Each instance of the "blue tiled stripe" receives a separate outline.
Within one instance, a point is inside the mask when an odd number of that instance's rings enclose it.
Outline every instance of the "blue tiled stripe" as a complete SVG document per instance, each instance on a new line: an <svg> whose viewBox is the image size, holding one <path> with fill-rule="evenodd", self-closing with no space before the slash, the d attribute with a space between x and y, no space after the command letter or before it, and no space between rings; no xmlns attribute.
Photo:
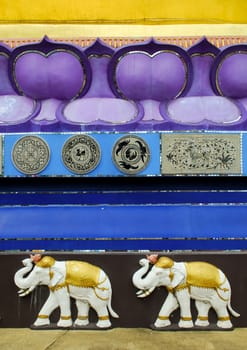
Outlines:
<svg viewBox="0 0 247 350"><path fill-rule="evenodd" d="M101 149L101 160L98 166L90 173L83 175L92 177L99 176L127 176L117 169L112 160L111 156L114 145L118 139L127 134L115 133L88 133L88 135L94 138L98 143ZM75 134L54 134L39 134L37 135L45 140L49 144L51 156L49 164L41 173L35 176L78 176L67 169L64 165L62 159L62 149L65 142ZM149 145L151 156L150 161L146 169L145 169L136 176L156 175L160 175L160 137L158 133L138 133L138 136L142 137L147 143ZM17 170L13 164L11 156L14 145L23 135L13 134L15 135L4 135L4 176L8 177L27 176Z"/></svg>

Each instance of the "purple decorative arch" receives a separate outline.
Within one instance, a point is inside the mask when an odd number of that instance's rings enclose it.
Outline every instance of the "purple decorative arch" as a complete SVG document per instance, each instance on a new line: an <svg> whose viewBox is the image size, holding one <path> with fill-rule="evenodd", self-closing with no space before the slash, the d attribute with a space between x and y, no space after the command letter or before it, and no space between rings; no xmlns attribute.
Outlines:
<svg viewBox="0 0 247 350"><path fill-rule="evenodd" d="M93 44L84 51L90 63L93 74L90 87L84 97L76 100L62 103L57 110L56 116L58 120L70 126L76 126L84 130L91 130L91 128L98 130L128 130L143 118L143 109L138 102L133 101L129 101L125 99L116 98L109 85L108 76L107 78L108 67L112 59L114 53L113 49L106 45L98 38Z"/></svg>
<svg viewBox="0 0 247 350"><path fill-rule="evenodd" d="M11 131L17 127L20 130L22 130L23 126L28 124L31 118L38 114L40 107L39 103L27 97L18 96L13 88L11 80L9 76L9 58L12 52L10 48L6 45L0 43L0 110L0 125L1 131Z"/></svg>
<svg viewBox="0 0 247 350"><path fill-rule="evenodd" d="M108 76L111 87L116 96L123 98L138 100L152 99L159 101L166 99L185 95L190 88L193 77L193 70L190 57L184 49L174 45L159 43L152 39L144 44L128 45L118 50L114 55L109 66Z"/></svg>
<svg viewBox="0 0 247 350"><path fill-rule="evenodd" d="M162 43L153 39L137 44L127 45L115 50L99 38L88 47L82 48L72 44L52 41L45 36L41 42L22 45L13 49L0 43L0 132L7 132L90 130L102 131L163 130L247 130L247 44L233 45L219 49L204 37L186 50L180 46Z"/></svg>
<svg viewBox="0 0 247 350"><path fill-rule="evenodd" d="M23 95L40 100L51 98L55 98L61 100L70 100L85 95L91 83L91 67L85 54L75 46L63 43L58 43L50 41L46 36L41 42L17 47L11 54L9 63L10 77L17 93Z"/></svg>

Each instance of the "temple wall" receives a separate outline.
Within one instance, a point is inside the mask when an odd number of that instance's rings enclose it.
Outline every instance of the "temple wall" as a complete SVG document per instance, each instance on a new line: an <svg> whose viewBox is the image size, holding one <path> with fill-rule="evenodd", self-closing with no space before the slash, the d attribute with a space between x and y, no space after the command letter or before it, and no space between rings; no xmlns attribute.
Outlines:
<svg viewBox="0 0 247 350"><path fill-rule="evenodd" d="M19 297L13 274L22 266L20 262L36 249L61 260L84 260L102 267L110 277L113 289L113 307L121 318L112 320L112 327L151 327L167 294L166 288L158 288L146 299L138 299L131 279L134 272L139 268L138 261L150 253L165 254L177 261L202 261L214 264L223 270L232 285L232 307L242 315L232 319L233 327L247 327L246 291L247 287L246 260L246 238L247 112L245 91L245 58L247 37L246 0L173 1L147 0L104 1L94 0L86 3L76 0L72 2L44 0L40 1L17 0L11 5L9 1L0 0L1 72L4 76L2 98L13 111L11 94L29 105L19 88L8 82L8 75L14 73L8 67L8 56L16 64L17 58L25 59L21 47L37 43L46 35L50 38L42 42L41 56L54 51L52 45L62 44L58 49L66 52L69 46L85 61L90 76L89 57L94 44L104 60L125 46L140 45L148 40L149 45L143 56L151 61L159 50L174 47L185 55L189 62L192 57L198 74L203 77L204 68L200 71L201 63L194 46L200 39L199 56L208 68L206 94L210 90L208 57L222 56L226 47L245 49L240 54L242 61L233 65L243 82L243 88L233 101L244 103L242 121L234 117L232 126L226 121L205 120L199 126L192 124L173 127L173 122L160 128L160 117L155 128L152 121L143 128L137 123L132 127L102 129L102 122L88 128L59 124L54 116L58 101L51 106L50 99L61 85L59 73L56 88L51 84L48 90L35 82L32 88L41 87L37 97L31 90L31 98L40 100L35 116L40 112L45 124L29 120L23 125L18 124L20 106L13 112L17 122L13 124L3 107L1 111L7 119L0 123L0 252L1 287L0 296L0 328L31 327L48 294L48 287L39 285L29 296ZM86 139L79 139L80 147L73 149L75 153L90 153L87 147L92 135L99 142L98 163L87 171L69 168L63 164L62 149L69 137L80 137L81 133ZM127 149L125 153L132 156L136 153L153 158L144 168L132 173L121 168L123 159L116 168L116 159L120 149L115 150L115 165L112 159L114 144L122 137L134 137L141 137L140 146ZM210 309L209 317L210 325L207 329L216 329L216 313ZM197 91L198 76L191 73L192 95ZM179 310L172 315L173 330L178 330ZM155 95L155 103L144 102L147 111L158 111ZM184 171L183 157L179 157L181 143L188 153ZM90 311L90 325L86 329L95 329L96 314ZM54 115L44 112L40 105L47 100ZM25 86L28 63L19 70ZM51 316L52 329L60 316L56 309ZM46 61L44 85L50 83L49 68ZM206 156L201 167L201 151L210 148L210 157ZM142 80L131 93L142 92ZM40 149L45 155L47 168L41 164L44 160L39 154ZM180 163L172 167L169 163L174 156ZM196 320L196 308L192 300L192 317ZM72 320L76 317L75 304L72 300ZM32 160L35 156L40 169L34 169ZM214 170L218 167L219 151L221 159L220 170ZM150 89L147 81L148 88L152 95L156 82ZM212 171L208 170L210 160L214 167ZM99 155L102 151L103 157L99 167ZM153 81L161 82L158 74ZM174 141L174 129L178 135ZM173 150L167 155L166 148ZM30 95L29 85L25 91ZM96 38L103 40L100 45ZM26 48L32 51L33 45ZM84 116L80 109L79 117ZM83 55L87 49L88 57ZM61 88L62 101L64 96Z"/></svg>

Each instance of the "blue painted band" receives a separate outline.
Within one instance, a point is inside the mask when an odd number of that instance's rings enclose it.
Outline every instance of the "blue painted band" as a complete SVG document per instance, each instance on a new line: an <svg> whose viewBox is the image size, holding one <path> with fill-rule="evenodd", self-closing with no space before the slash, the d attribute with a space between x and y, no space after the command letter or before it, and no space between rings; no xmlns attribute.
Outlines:
<svg viewBox="0 0 247 350"><path fill-rule="evenodd" d="M153 238L243 238L247 237L247 205L125 205L111 206L107 205L93 206L53 205L55 206L10 206L0 207L0 234L1 238L9 239L22 238L30 239L41 238L54 238L58 239L65 238L88 238L92 239L103 238L132 238L136 239Z"/></svg>

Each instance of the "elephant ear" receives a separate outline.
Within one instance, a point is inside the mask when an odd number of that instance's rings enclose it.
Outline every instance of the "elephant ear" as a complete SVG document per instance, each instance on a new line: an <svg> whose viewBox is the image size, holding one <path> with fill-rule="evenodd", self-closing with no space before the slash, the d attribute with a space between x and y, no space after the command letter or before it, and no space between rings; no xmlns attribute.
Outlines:
<svg viewBox="0 0 247 350"><path fill-rule="evenodd" d="M175 268L172 269L171 287L174 288L175 288L179 285L184 282L186 277L186 273L180 268L175 265Z"/></svg>
<svg viewBox="0 0 247 350"><path fill-rule="evenodd" d="M50 277L50 286L53 287L57 285L63 278L64 277L61 272L57 271L54 267L56 260L50 256L44 256L37 263L36 261L36 265L42 268L46 268L51 270L49 271Z"/></svg>
<svg viewBox="0 0 247 350"><path fill-rule="evenodd" d="M45 256L41 258L42 259L37 262L36 263L37 266L45 268L49 268L55 264L55 259L49 256Z"/></svg>
<svg viewBox="0 0 247 350"><path fill-rule="evenodd" d="M51 278L49 286L52 287L53 287L60 283L64 278L63 274L55 269L51 269L50 274L50 278Z"/></svg>
<svg viewBox="0 0 247 350"><path fill-rule="evenodd" d="M166 268L170 268L174 265L174 261L170 258L165 256L164 257L160 257L156 263L155 264L156 267Z"/></svg>

